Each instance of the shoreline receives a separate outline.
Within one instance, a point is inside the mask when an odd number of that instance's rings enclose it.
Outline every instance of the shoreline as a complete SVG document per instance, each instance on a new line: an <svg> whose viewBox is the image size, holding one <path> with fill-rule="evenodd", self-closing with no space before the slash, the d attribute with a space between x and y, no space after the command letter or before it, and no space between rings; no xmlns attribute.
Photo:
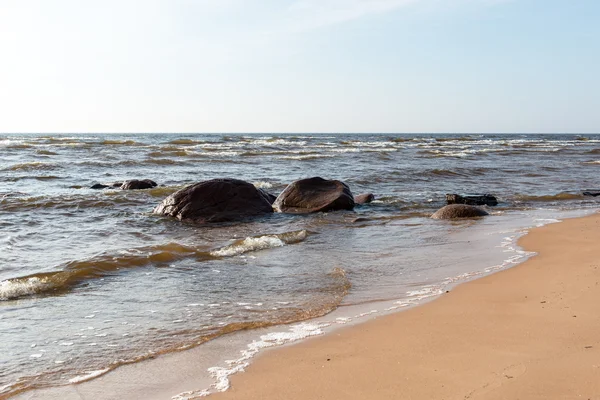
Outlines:
<svg viewBox="0 0 600 400"><path fill-rule="evenodd" d="M124 366L108 374L78 384L24 392L10 398L27 399L50 398L119 398L124 395L129 398L160 399L177 399L196 398L180 391L180 395L175 395L181 387L191 388L195 396L202 393L198 388L208 387L207 381L199 376L198 361L214 365L218 364L216 358L210 361L215 351L231 350L232 343L239 348L246 348L250 338L255 338L263 333L281 335L283 328L290 328L290 324L236 334L203 344L198 348L178 353L168 354L155 359ZM325 332L317 332L318 337L298 341L301 337L281 341L267 351L261 351L252 361L248 371L254 371L255 363L274 358L279 354L298 347L312 347L311 343L346 334L345 332L356 330L368 330L371 325L388 318L402 318L401 316L443 301L451 294L441 292L428 295L415 302L409 300L405 305L383 308L386 304L390 305L391 301L370 303L363 305L363 313L350 318L335 318L336 314L342 314L349 309L343 306L323 317L298 323L292 325L304 324L311 325L306 336L313 336L312 331L325 327ZM485 268L472 276L463 277L447 284L453 293L459 288L517 268L508 261L506 265ZM246 379L255 379L246 372L232 377L232 389L224 393L211 394L211 397L229 396L245 398L243 387L238 391L239 386L245 386ZM591 218L599 214L594 214L583 217L567 217L557 224L551 223L545 226L561 225L567 221ZM518 243L539 229L539 227L532 226L519 235ZM525 255L526 261L518 263L518 267L528 264L532 259ZM228 359L239 359L239 352L233 352ZM161 375L154 386L153 375ZM244 370L247 365L240 365L238 372ZM378 311L368 311L372 308L382 308ZM168 387L161 387L161 378L163 384L168 383ZM550 221L542 218L532 221ZM203 354L208 349L208 356Z"/></svg>
<svg viewBox="0 0 600 400"><path fill-rule="evenodd" d="M284 392L287 399L319 398L380 399L398 398L415 399L474 399L532 399L569 398L600 399L600 284L600 250L596 247L600 236L600 213L534 228L519 240L519 246L538 255L518 265L462 284L434 301L402 312L380 317L359 325L259 356L244 374L233 376L231 388L226 392L213 395L213 399L277 399Z"/></svg>

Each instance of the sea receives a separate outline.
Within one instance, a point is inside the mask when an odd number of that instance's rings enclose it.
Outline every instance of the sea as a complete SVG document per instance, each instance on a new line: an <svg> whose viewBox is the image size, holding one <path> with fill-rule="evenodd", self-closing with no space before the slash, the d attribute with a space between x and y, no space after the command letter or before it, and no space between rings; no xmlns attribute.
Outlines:
<svg viewBox="0 0 600 400"><path fill-rule="evenodd" d="M125 365L203 346L240 332L258 336L240 350L240 362L206 366L215 382L192 392L197 396L228 388L227 375L242 370L262 345L260 333L265 327L290 333L282 343L322 333L325 326L367 319L373 314L396 311L440 296L456 284L518 264L531 255L518 247L517 239L533 227L597 211L600 199L582 193L600 189L600 135L496 134L167 134L0 134L0 399L31 390L63 386L94 379ZM317 176L346 182L354 194L373 193L376 200L351 210L303 215L275 214L238 223L199 225L153 214L153 209L167 196L191 184L215 178L237 178L277 195L294 180ZM430 215L445 204L446 193L491 193L499 199L496 207L484 207L491 215L479 219L452 221L431 220ZM95 183L112 183L132 179L153 179L159 186L148 190L90 189ZM280 343L263 337L263 347Z"/></svg>

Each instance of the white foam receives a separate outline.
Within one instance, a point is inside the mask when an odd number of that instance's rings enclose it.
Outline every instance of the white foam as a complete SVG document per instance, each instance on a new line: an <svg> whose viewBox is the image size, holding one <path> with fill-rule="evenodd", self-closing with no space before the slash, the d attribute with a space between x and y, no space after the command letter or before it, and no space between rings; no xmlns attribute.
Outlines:
<svg viewBox="0 0 600 400"><path fill-rule="evenodd" d="M104 374L110 370L110 368L100 370L92 371L87 372L86 374L77 376L69 380L70 383L78 383L86 381L100 376Z"/></svg>
<svg viewBox="0 0 600 400"><path fill-rule="evenodd" d="M0 300L9 300L24 296L32 295L46 290L50 285L46 279L41 279L37 277L33 277L31 278L12 280L5 280L0 283Z"/></svg>
<svg viewBox="0 0 600 400"><path fill-rule="evenodd" d="M214 256L225 257L229 257L243 254L248 252L284 246L285 244L282 240L275 236L264 236L256 238L249 237L245 239L240 243L225 247L211 252L210 254Z"/></svg>
<svg viewBox="0 0 600 400"><path fill-rule="evenodd" d="M304 240L307 235L307 231L303 230L302 231L283 233L285 234L258 236L260 237L248 237L243 240L216 250L209 253L213 256L226 257L237 256L249 252L281 247L287 244L294 243Z"/></svg>
<svg viewBox="0 0 600 400"><path fill-rule="evenodd" d="M243 372L249 364L249 360L262 350L271 347L291 343L309 337L323 334L323 328L329 326L329 323L311 323L307 322L290 326L288 331L282 332L273 332L260 336L260 339L248 344L246 349L241 351L241 357L237 359L225 361L226 367L214 367L208 368L208 373L216 380L209 388L196 391L183 392L172 397L173 400L190 400L197 397L203 397L209 395L211 391L224 392L230 387L229 377L234 374L239 372Z"/></svg>
<svg viewBox="0 0 600 400"><path fill-rule="evenodd" d="M273 184L263 181L256 181L258 182L253 182L253 185L257 188L259 188L268 189L273 187Z"/></svg>

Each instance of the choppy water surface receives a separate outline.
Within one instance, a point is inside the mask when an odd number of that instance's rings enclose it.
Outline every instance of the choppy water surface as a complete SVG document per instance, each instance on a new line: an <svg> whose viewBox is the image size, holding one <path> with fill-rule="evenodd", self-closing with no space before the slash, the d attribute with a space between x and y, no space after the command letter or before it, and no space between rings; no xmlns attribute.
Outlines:
<svg viewBox="0 0 600 400"><path fill-rule="evenodd" d="M226 136L222 135L0 135L0 362L0 398L26 389L64 384L96 371L103 371L163 353L188 348L233 331L307 319L327 313L336 307L407 296L451 278L502 263L504 236L532 223L540 210L551 216L563 210L597 208L597 199L581 195L581 191L599 188L600 136L548 135L279 135ZM351 211L302 216L276 215L241 224L196 226L150 214L153 208L167 195L191 183L219 177L244 179L277 195L292 180L316 175L346 181L355 194L373 192L379 200ZM428 216L443 204L445 192L490 192L502 201L486 221L453 223L429 220ZM90 190L91 184L136 178L156 180L160 186L148 191Z"/></svg>

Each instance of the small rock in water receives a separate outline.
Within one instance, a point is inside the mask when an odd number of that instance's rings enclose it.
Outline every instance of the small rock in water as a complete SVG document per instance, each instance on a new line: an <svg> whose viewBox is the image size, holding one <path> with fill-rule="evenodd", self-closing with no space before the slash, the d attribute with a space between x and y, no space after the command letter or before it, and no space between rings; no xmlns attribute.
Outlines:
<svg viewBox="0 0 600 400"><path fill-rule="evenodd" d="M589 191L584 191L582 194L585 196L590 196L595 197L600 196L600 190L593 190Z"/></svg>
<svg viewBox="0 0 600 400"><path fill-rule="evenodd" d="M140 180L134 179L132 180L128 180L123 182L120 187L123 190L133 190L148 189L153 188L157 186L157 183L149 179Z"/></svg>
<svg viewBox="0 0 600 400"><path fill-rule="evenodd" d="M453 205L448 205L440 209L433 214L431 218L434 219L448 219L471 218L480 217L484 216L489 215L487 212L480 208L474 206L459 204L451 204Z"/></svg>
<svg viewBox="0 0 600 400"><path fill-rule="evenodd" d="M367 204L372 202L375 198L375 196L371 193L364 193L366 194L361 194L354 197L354 202L357 204Z"/></svg>
<svg viewBox="0 0 600 400"><path fill-rule="evenodd" d="M475 205L479 205L496 206L498 203L496 197L490 194L465 194L461 195L457 194L446 194L446 198L447 204L458 204Z"/></svg>
<svg viewBox="0 0 600 400"><path fill-rule="evenodd" d="M119 188L123 190L130 190L149 189L157 186L157 183L149 179L140 180L134 179L120 182L116 182L105 184L97 183L90 187L90 189L98 189L115 188Z"/></svg>
<svg viewBox="0 0 600 400"><path fill-rule="evenodd" d="M92 189L104 189L109 187L110 186L106 185L103 184L98 183L93 185L89 188Z"/></svg>

